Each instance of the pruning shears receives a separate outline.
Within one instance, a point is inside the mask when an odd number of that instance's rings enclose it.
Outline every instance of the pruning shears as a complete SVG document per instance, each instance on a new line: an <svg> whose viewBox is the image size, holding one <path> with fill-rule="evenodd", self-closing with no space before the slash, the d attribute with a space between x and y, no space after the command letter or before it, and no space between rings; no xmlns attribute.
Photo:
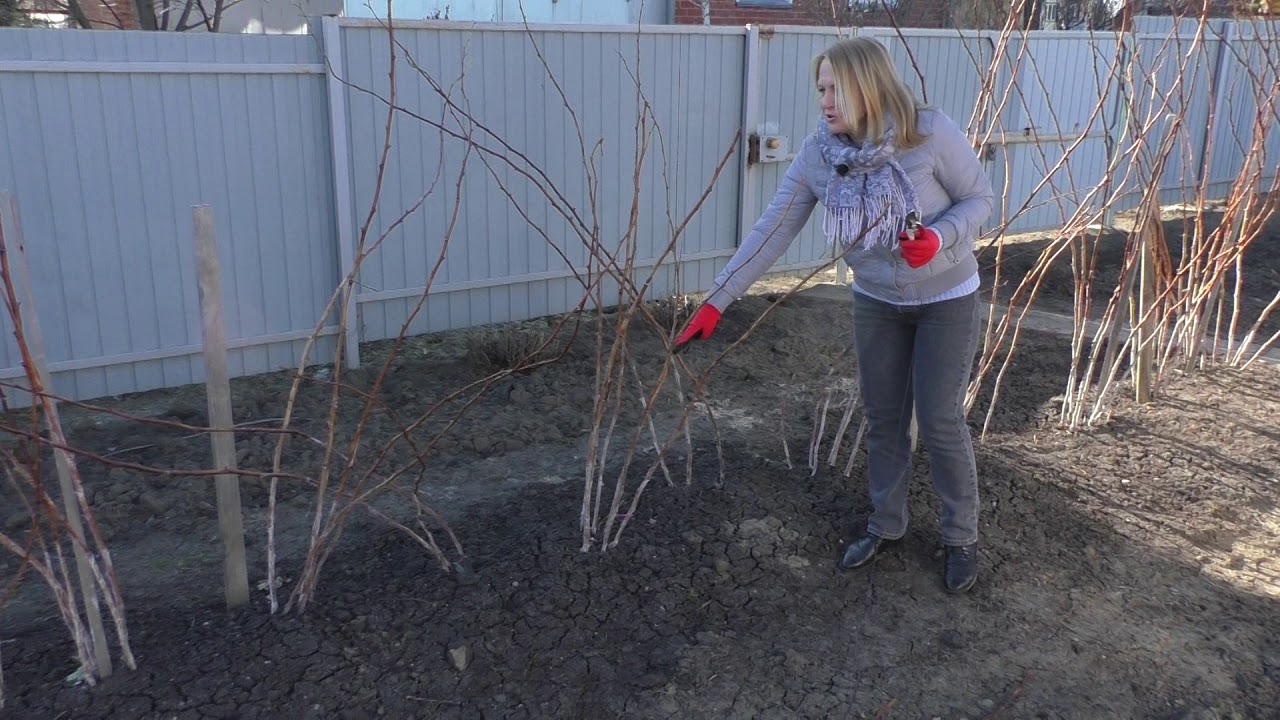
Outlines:
<svg viewBox="0 0 1280 720"><path fill-rule="evenodd" d="M915 234L922 226L917 212L911 211L906 218L904 228L904 233L907 240L911 241L915 240Z"/></svg>

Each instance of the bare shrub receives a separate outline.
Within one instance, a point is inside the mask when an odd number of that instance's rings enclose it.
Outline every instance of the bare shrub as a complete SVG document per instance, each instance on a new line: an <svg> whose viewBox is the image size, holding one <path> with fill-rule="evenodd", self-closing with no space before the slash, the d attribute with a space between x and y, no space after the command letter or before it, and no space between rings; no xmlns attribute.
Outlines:
<svg viewBox="0 0 1280 720"><path fill-rule="evenodd" d="M684 293L678 293L654 301L649 309L657 326L675 331L682 327L694 314L701 304L700 296Z"/></svg>
<svg viewBox="0 0 1280 720"><path fill-rule="evenodd" d="M558 354L548 348L551 337L546 333L519 327L482 328L482 330L466 335L466 359L469 364L484 374L503 372L525 372L531 364L553 359Z"/></svg>

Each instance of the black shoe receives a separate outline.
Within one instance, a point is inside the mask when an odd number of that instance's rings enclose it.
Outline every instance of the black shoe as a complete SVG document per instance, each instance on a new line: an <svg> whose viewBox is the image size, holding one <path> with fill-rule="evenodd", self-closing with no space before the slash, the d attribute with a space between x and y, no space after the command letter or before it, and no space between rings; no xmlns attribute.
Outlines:
<svg viewBox="0 0 1280 720"><path fill-rule="evenodd" d="M848 545L839 564L842 569L854 569L862 566L871 561L882 547L893 542L875 535L867 534L855 540Z"/></svg>
<svg viewBox="0 0 1280 720"><path fill-rule="evenodd" d="M976 580L977 572L977 549L976 543L962 546L947 546L945 550L945 560L944 579L947 592L952 593L963 593L970 589Z"/></svg>

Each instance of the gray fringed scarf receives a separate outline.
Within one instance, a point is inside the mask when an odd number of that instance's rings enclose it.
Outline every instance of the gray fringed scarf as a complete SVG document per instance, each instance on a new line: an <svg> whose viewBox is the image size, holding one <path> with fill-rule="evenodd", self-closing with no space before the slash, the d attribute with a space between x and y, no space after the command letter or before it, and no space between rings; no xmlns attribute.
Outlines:
<svg viewBox="0 0 1280 720"><path fill-rule="evenodd" d="M869 247L877 243L892 247L910 212L919 215L918 199L915 188L895 158L897 135L891 126L880 144L858 147L842 137L833 136L820 117L816 133L822 157L832 167L832 175L828 182L823 229L829 243L846 252L860 239Z"/></svg>

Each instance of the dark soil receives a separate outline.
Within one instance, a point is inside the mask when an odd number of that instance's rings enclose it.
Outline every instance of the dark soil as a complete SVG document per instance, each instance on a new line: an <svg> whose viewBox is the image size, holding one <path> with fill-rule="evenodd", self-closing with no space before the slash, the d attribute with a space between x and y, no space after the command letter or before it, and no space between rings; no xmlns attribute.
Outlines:
<svg viewBox="0 0 1280 720"><path fill-rule="evenodd" d="M1251 330L1268 305L1280 295L1280 255L1277 244L1280 233L1280 218L1274 218L1257 238L1252 240L1244 255L1239 307L1232 302L1237 280L1235 272L1228 274L1220 333L1226 338L1233 312L1238 311L1236 338ZM995 288L999 304L1007 305L1022 280L1040 260L1043 253L1058 237L1041 233L1004 237L1002 253L993 245L985 247L980 254L983 278L983 294L989 301ZM1090 237L1086 245L1096 265L1096 274L1091 284L1092 298L1091 318L1101 317L1119 280L1134 221L1133 212L1118 214L1113 224L1099 235ZM1031 303L1034 309L1070 315L1073 311L1075 282L1070 251L1054 259ZM1163 212L1162 225L1173 269L1179 269L1185 250L1197 233L1197 213L1170 208ZM1256 330L1255 342L1266 340L1280 330L1280 310L1273 310ZM1223 207L1217 205L1206 208L1203 214L1204 227L1200 232L1206 236L1217 229L1223 218ZM1019 308L1028 305L1028 288L1016 303ZM1212 318L1217 310L1216 305L1209 313Z"/></svg>
<svg viewBox="0 0 1280 720"><path fill-rule="evenodd" d="M213 490L206 478L148 476L83 460L87 486L120 572L138 670L123 668L95 687L69 684L75 654L45 589L27 574L0 614L6 705L2 717L431 717L627 717L1180 718L1274 717L1280 702L1280 374L1270 365L1171 377L1155 405L1137 407L1121 392L1105 427L1068 433L1055 425L1069 359L1067 338L1026 331L978 454L983 503L980 583L966 596L941 591L937 504L929 487L927 446L917 456L908 540L864 571L840 572L834 562L867 515L862 452L844 477L849 440L832 468L825 460L843 409L831 408L819 470L806 468L808 442L833 364L848 375L849 304L806 293L786 301L715 369L706 390L722 442L722 468L705 413L694 417L693 482L685 485L683 445L668 453L672 485L659 472L617 548L580 553L584 460L595 368L594 335L585 331L559 362L500 382L432 450L422 493L452 524L467 554L462 573L448 573L403 534L358 514L326 568L307 612L271 615L260 588L246 610L224 610ZM447 393L482 375L462 333L412 339L379 394L391 409L366 423L366 441L376 449ZM138 464L187 472L210 465L207 438L67 407L75 447ZM284 482L280 553L285 596L298 576L313 492L303 483ZM134 416L204 422L203 391L185 388L119 399L111 406ZM289 378L271 374L234 383L237 422L279 418ZM716 337L682 356L696 369L704 367L771 305L756 294L733 305ZM243 483L252 588L265 578L265 492L261 480ZM269 469L273 437L246 431L237 444L241 469ZM299 401L299 427L323 435L328 389L315 383ZM648 335L634 338L638 372L650 378L662 367L663 347ZM313 473L322 448L299 440L288 445L286 470ZM347 379L368 388L385 345L366 348L366 367ZM340 437L349 440L360 406L350 399L340 409ZM634 393L614 437L627 438L636 425ZM7 510L6 531L20 538L30 520ZM987 386L971 416L979 428L991 403ZM655 430L669 433L676 404L667 402ZM424 443L446 424L436 418L417 434ZM0 559L0 581L15 577L16 561ZM413 457L403 443L393 452L392 467ZM612 483L622 451L614 449L605 479ZM651 450L631 472L640 476L654 458Z"/></svg>

